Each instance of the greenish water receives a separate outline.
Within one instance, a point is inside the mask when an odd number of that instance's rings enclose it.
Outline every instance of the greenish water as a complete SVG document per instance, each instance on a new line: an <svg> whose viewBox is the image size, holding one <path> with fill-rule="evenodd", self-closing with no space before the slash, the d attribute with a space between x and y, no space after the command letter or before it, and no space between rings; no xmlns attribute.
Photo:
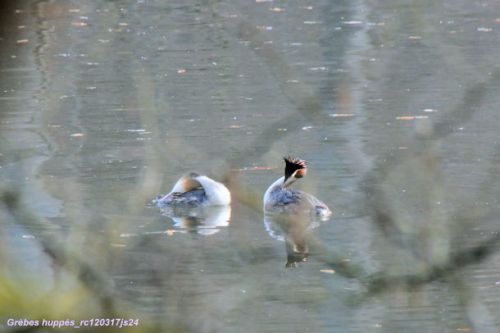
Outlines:
<svg viewBox="0 0 500 333"><path fill-rule="evenodd" d="M23 209L35 217L31 220L9 212L8 200L2 206L0 240L3 280L22 275L30 285L36 275L35 295L70 292L78 280L44 248L44 242L57 243L104 276L103 289L110 293L117 308L167 331L173 327L195 332L496 332L499 326L500 266L497 242L488 243L488 256L479 255L464 263L455 257L498 235L499 197L499 100L497 91L500 81L499 5L493 1L400 2L396 1L122 1L83 2L53 1L22 1L8 6L1 32L0 91L0 177L3 190L18 191ZM309 161L308 175L296 185L318 196L333 210L333 218L306 232L312 253L295 268L285 268L287 249L283 240L265 226L260 202L266 188L282 174L282 155L296 155ZM234 197L230 212L217 212L226 223L188 219L171 219L149 203L159 194L168 192L180 175L193 170L229 184ZM370 277L376 272L393 276L424 276L422 283L385 286L370 295ZM74 318L93 312L93 303L74 307ZM343 272L338 262L361 269ZM37 315L17 312L18 319ZM435 265L444 268L432 276Z"/></svg>

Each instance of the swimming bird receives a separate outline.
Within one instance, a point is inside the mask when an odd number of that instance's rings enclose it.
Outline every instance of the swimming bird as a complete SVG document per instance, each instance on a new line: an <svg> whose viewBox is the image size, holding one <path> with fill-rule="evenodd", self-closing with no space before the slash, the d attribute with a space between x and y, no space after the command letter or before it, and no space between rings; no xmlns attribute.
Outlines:
<svg viewBox="0 0 500 333"><path fill-rule="evenodd" d="M200 175L194 172L191 172L181 177L175 184L170 192L154 202L161 207L168 207L189 208L209 206L226 206L230 204L231 200L231 195L226 186L204 175Z"/></svg>
<svg viewBox="0 0 500 333"><path fill-rule="evenodd" d="M304 177L307 172L307 165L306 161L288 156L284 157L285 165L285 175L276 180L266 191L263 198L264 210L265 213L273 213L305 216L321 220L327 220L332 213L326 204L307 192L296 190L290 187L296 180Z"/></svg>

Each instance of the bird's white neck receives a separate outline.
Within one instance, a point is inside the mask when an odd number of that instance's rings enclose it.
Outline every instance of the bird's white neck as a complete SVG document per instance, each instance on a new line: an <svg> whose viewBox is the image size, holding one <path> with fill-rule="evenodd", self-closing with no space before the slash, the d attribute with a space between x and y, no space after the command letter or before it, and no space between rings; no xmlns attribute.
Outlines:
<svg viewBox="0 0 500 333"><path fill-rule="evenodd" d="M278 179L273 183L269 186L264 195L264 199L263 197L264 203L269 201L272 190L273 191L277 188L282 188L284 183L285 177L283 176Z"/></svg>

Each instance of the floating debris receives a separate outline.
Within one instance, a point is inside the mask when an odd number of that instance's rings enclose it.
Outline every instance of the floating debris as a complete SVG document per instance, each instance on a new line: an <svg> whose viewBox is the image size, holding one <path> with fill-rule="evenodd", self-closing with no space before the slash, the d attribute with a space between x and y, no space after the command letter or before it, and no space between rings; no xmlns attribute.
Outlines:
<svg viewBox="0 0 500 333"><path fill-rule="evenodd" d="M75 27L84 27L88 25L87 22L81 21L75 21L71 22L71 25Z"/></svg>
<svg viewBox="0 0 500 333"><path fill-rule="evenodd" d="M396 117L396 120L402 120L407 121L407 120L424 119L428 119L429 117L425 115L421 116L400 116Z"/></svg>
<svg viewBox="0 0 500 333"><path fill-rule="evenodd" d="M355 115L351 113L332 113L334 114L329 114L330 117L335 117L333 118L342 117L352 117Z"/></svg>
<svg viewBox="0 0 500 333"><path fill-rule="evenodd" d="M314 128L313 126L304 126L303 125L302 130L306 131L310 130Z"/></svg>
<svg viewBox="0 0 500 333"><path fill-rule="evenodd" d="M146 132L146 129L139 128L141 129L127 129L124 131L129 132Z"/></svg>
<svg viewBox="0 0 500 333"><path fill-rule="evenodd" d="M257 29L261 31L272 31L273 29L273 27L271 26L256 26Z"/></svg>
<svg viewBox="0 0 500 333"><path fill-rule="evenodd" d="M314 71L324 71L328 70L328 67L324 66L320 66L316 67L310 67L309 70Z"/></svg>
<svg viewBox="0 0 500 333"><path fill-rule="evenodd" d="M69 136L71 137L83 137L84 135L84 133L74 133Z"/></svg>
<svg viewBox="0 0 500 333"><path fill-rule="evenodd" d="M188 71L186 69L182 68L180 69L178 69L177 72L179 74L184 74Z"/></svg>
<svg viewBox="0 0 500 333"><path fill-rule="evenodd" d="M362 25L363 23L363 21L353 20L349 21L346 21L342 22L343 24L348 25Z"/></svg>
<svg viewBox="0 0 500 333"><path fill-rule="evenodd" d="M467 327L459 327L455 330L458 332L471 332L471 328Z"/></svg>
<svg viewBox="0 0 500 333"><path fill-rule="evenodd" d="M285 10L285 9L278 7L273 7L268 9L271 11L276 12L284 12Z"/></svg>
<svg viewBox="0 0 500 333"><path fill-rule="evenodd" d="M123 238L136 237L146 235L155 235L168 234L166 235L171 236L177 231L172 229L168 229L164 231L153 231L141 233L124 233L120 234L120 237Z"/></svg>
<svg viewBox="0 0 500 333"><path fill-rule="evenodd" d="M19 44L24 44L29 42L29 39L19 39L21 40L17 40L16 43Z"/></svg>
<svg viewBox="0 0 500 333"><path fill-rule="evenodd" d="M245 167L237 169L232 169L232 171L238 171L242 172L249 171L264 171L276 169L275 167L263 166L253 166L249 167Z"/></svg>
<svg viewBox="0 0 500 333"><path fill-rule="evenodd" d="M320 272L322 273L331 274L335 274L335 270L331 269L321 269Z"/></svg>
<svg viewBox="0 0 500 333"><path fill-rule="evenodd" d="M490 32L494 29L487 27L478 27L477 30L479 32Z"/></svg>

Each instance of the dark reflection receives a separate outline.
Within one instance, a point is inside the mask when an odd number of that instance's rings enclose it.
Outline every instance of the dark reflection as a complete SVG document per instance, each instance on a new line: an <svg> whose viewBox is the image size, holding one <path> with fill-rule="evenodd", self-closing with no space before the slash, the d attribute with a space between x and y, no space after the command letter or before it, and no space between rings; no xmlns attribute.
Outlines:
<svg viewBox="0 0 500 333"><path fill-rule="evenodd" d="M220 228L226 227L230 224L231 210L230 206L214 206L210 207L203 207L187 209L188 208L174 207L170 207L162 208L163 214L171 219L173 226L177 231L182 233L191 232L197 233L203 235L212 235L220 231Z"/></svg>
<svg viewBox="0 0 500 333"><path fill-rule="evenodd" d="M267 232L272 238L285 242L285 246L287 255L286 267L289 268L297 267L299 263L307 261L309 254L309 246L308 241L311 230L319 226L320 225L319 221L310 218L310 216L293 214L275 213L264 213L264 225Z"/></svg>

